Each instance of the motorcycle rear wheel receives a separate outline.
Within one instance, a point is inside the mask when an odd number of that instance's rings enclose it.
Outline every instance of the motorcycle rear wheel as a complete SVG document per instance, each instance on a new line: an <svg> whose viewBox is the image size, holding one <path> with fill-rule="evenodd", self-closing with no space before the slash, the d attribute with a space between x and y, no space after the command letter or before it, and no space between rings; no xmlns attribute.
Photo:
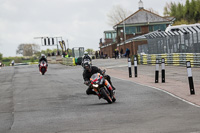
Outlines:
<svg viewBox="0 0 200 133"><path fill-rule="evenodd" d="M109 97L109 93L108 95L104 89L102 89L101 92L101 94L108 103L112 104L112 100L110 96Z"/></svg>

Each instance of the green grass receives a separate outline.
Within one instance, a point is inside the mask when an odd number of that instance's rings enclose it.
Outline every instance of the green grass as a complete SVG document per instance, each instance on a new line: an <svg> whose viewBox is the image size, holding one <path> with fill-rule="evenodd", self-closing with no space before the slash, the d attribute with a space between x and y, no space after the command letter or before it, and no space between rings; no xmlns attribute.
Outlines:
<svg viewBox="0 0 200 133"><path fill-rule="evenodd" d="M1 62L7 66L10 66L10 61L8 62L3 62L5 61Z"/></svg>
<svg viewBox="0 0 200 133"><path fill-rule="evenodd" d="M39 60L38 59L34 60L33 59L30 59L26 60L21 60L18 62L14 62L17 63L23 63L34 62L38 62ZM10 64L12 60L10 60L6 59L8 60L4 60L1 62L7 66L10 66Z"/></svg>

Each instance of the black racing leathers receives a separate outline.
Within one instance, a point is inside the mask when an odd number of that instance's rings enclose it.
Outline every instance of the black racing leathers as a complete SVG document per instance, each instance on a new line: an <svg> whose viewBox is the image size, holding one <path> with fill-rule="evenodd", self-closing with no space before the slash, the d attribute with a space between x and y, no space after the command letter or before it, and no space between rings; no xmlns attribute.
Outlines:
<svg viewBox="0 0 200 133"><path fill-rule="evenodd" d="M102 70L95 66L91 66L91 72L87 71L89 70L84 70L83 75L84 82L85 81L90 81L90 78L93 74L98 73L103 74L102 71Z"/></svg>
<svg viewBox="0 0 200 133"><path fill-rule="evenodd" d="M38 67L40 67L40 63L43 61L45 61L47 64L47 68L48 66L48 62L46 58L43 57L39 59L39 63Z"/></svg>
<svg viewBox="0 0 200 133"><path fill-rule="evenodd" d="M47 59L43 57L39 59L39 63L41 63L41 61L46 61L44 62L48 63Z"/></svg>

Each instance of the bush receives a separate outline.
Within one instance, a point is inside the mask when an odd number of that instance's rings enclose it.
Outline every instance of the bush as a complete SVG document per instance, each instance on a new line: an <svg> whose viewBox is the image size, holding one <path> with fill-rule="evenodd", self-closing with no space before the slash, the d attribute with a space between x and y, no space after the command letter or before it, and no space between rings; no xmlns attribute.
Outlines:
<svg viewBox="0 0 200 133"><path fill-rule="evenodd" d="M0 52L0 60L2 60L3 56Z"/></svg>
<svg viewBox="0 0 200 133"><path fill-rule="evenodd" d="M31 62L35 62L35 60L33 56L30 60Z"/></svg>
<svg viewBox="0 0 200 133"><path fill-rule="evenodd" d="M3 58L2 61L5 62L9 62L14 59L10 57L5 57L7 58Z"/></svg>
<svg viewBox="0 0 200 133"><path fill-rule="evenodd" d="M22 58L18 57L14 59L15 63L22 63Z"/></svg>

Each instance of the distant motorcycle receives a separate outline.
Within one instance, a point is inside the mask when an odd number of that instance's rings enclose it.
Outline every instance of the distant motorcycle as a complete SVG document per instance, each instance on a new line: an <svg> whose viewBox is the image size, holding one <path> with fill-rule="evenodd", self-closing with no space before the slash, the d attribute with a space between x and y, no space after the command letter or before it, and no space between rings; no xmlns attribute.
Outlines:
<svg viewBox="0 0 200 133"><path fill-rule="evenodd" d="M93 90L94 91L95 91L97 95L98 95L104 99L109 103L111 104L112 103L116 101L115 95L114 94L110 94L110 92L107 87L106 84L108 82L100 73L96 73L92 75L90 79L90 85L92 86Z"/></svg>
<svg viewBox="0 0 200 133"><path fill-rule="evenodd" d="M39 69L42 75L44 75L47 70L47 63L45 61L41 61L41 63L39 65Z"/></svg>

